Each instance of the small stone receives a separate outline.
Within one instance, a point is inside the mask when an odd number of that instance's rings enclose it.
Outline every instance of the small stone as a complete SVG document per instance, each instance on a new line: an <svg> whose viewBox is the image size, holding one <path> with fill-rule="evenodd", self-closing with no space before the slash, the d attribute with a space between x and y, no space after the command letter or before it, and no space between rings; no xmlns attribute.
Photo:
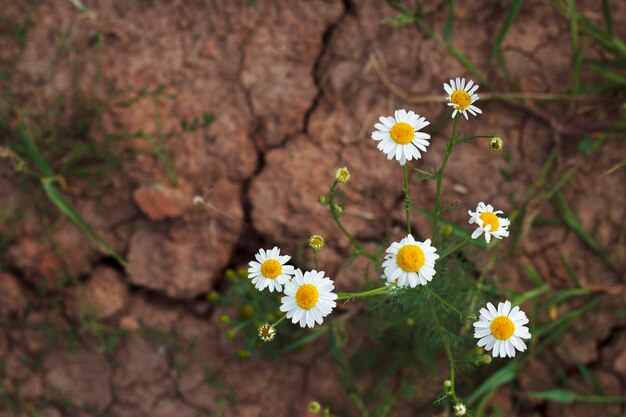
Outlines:
<svg viewBox="0 0 626 417"><path fill-rule="evenodd" d="M103 319L112 316L124 308L128 299L128 288L119 273L115 269L108 267L99 267L94 272L92 276L87 283L85 291L85 301L90 306L95 308L96 315L99 319Z"/></svg>
<svg viewBox="0 0 626 417"><path fill-rule="evenodd" d="M140 210L151 220L155 221L162 220L166 218L174 218L182 215L182 208L181 199L177 191L159 184L142 186L133 192L133 198Z"/></svg>
<svg viewBox="0 0 626 417"><path fill-rule="evenodd" d="M53 393L60 393L74 402L80 404L90 404L100 409L106 408L112 402L112 393L110 387L111 370L105 357L92 352L82 351L76 353L62 352L57 352L46 357L45 364L45 380L49 395Z"/></svg>
<svg viewBox="0 0 626 417"><path fill-rule="evenodd" d="M8 273L0 273L0 316L5 317L12 315L20 317L22 315L27 305L26 297L16 278L12 275Z"/></svg>

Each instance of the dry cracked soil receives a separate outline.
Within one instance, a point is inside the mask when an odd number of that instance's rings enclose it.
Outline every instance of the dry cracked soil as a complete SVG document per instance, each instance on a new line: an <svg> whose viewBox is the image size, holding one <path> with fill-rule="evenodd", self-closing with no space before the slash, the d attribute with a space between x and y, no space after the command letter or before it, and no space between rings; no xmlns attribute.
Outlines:
<svg viewBox="0 0 626 417"><path fill-rule="evenodd" d="M326 190L336 167L347 166L353 176L346 193L345 225L360 241L375 245L384 235L401 236L404 220L401 170L378 151L368 136L377 117L400 107L412 108L434 122L447 116L442 97L442 82L468 72L429 36L410 25L399 29L382 23L396 14L388 2L375 0L247 1L192 0L74 1L48 0L31 2L2 2L3 22L33 20L21 52L10 29L0 27L0 61L13 64L13 84L19 86L22 111L36 113L51 108L61 122L71 125L84 113L84 96L162 86L177 98L139 99L125 106L109 106L84 133L83 141L98 140L104 132L169 131L207 110L216 114L209 128L190 131L167 144L178 178L173 185L165 169L143 137L115 143L115 151L129 155L118 168L94 184L72 178L64 194L83 218L129 262L123 270L72 222L58 215L49 223L34 208L36 197L4 161L0 165L0 202L23 213L21 220L0 230L8 238L0 271L0 356L3 362L3 395L21 399L23 414L47 417L101 415L132 417L257 416L307 416L306 406L312 399L350 408L323 339L280 361L239 360L237 341L227 340L218 318L224 312L205 301L208 290L224 288L223 271L246 264L258 247L278 246L294 254L311 233L323 233L328 243L319 259L340 290L357 290L364 281L363 266L340 267L351 246L316 200ZM505 266L504 284L519 290L532 287L522 270L530 261L551 286L564 289L569 283L562 258L566 258L588 287L598 289L603 308L591 313L544 355L530 362L514 385L501 390L492 401L504 415L519 415L517 390L545 390L564 378L585 386L577 370L581 364L592 370L605 394L626 395L626 316L612 314L624 304L623 262L613 270L591 252L573 231L541 224L523 233L516 258ZM470 208L483 199L509 213L536 182L549 154L556 148L561 166L574 165L582 135L597 130L618 116L599 102L583 103L570 112L565 102L537 112L499 100L484 99L482 116L466 124L467 130L496 132L505 138L509 159L490 152L485 141L471 144L453 155L444 184L444 197ZM568 23L545 1L531 1L523 9L502 46L512 79L526 91L550 93L566 90L571 83L571 44ZM623 158L624 148L605 146L573 175L563 193L583 224L605 248L619 248L624 221L624 171L598 176ZM475 63L484 63L506 12L506 2L459 2L455 17L454 42ZM98 352L98 341L89 332L71 335L79 343L51 345L50 327L70 334L84 305L94 306L99 321L128 331L109 352ZM536 400L525 415L550 416L625 415L623 405L565 405ZM441 382L425 379L422 402L402 404L392 415L409 416L442 413L433 403ZM429 152L417 165L428 169L439 165L450 126L434 131ZM425 6L424 19L440 34L447 15L446 1L434 1ZM413 180L409 186L418 206L434 206L435 183ZM626 3L616 1L614 5L615 30L625 38ZM495 65L479 67L493 80L494 92L508 89ZM601 20L600 7L589 1L578 5L590 19ZM425 219L414 216L416 235L426 239L430 229ZM550 204L538 202L533 209L545 216L556 215ZM80 291L63 283L68 273L81 281ZM464 210L446 213L448 219L465 223ZM140 327L174 337L175 341L140 332ZM0 406L0 416L12 416L8 401Z"/></svg>

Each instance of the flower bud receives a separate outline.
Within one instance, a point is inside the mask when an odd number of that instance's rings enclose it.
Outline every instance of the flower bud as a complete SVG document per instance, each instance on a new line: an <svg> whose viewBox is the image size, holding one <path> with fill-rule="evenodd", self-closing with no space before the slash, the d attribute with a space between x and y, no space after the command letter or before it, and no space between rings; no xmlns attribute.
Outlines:
<svg viewBox="0 0 626 417"><path fill-rule="evenodd" d="M461 417L465 415L467 410L465 405L461 403L454 405L454 412L457 417Z"/></svg>
<svg viewBox="0 0 626 417"><path fill-rule="evenodd" d="M207 294L206 298L208 302L213 303L218 301L220 297L220 296L218 292L214 290L213 290L208 293Z"/></svg>
<svg viewBox="0 0 626 417"><path fill-rule="evenodd" d="M313 234L309 239L309 246L315 250L319 250L323 247L325 243L324 238L321 234Z"/></svg>
<svg viewBox="0 0 626 417"><path fill-rule="evenodd" d="M337 168L335 172L335 179L338 183L345 184L350 180L350 174L346 166L341 168Z"/></svg>
<svg viewBox="0 0 626 417"><path fill-rule="evenodd" d="M502 150L504 143L502 138L498 136L495 136L491 137L489 142L489 146L492 151L498 151Z"/></svg>
<svg viewBox="0 0 626 417"><path fill-rule="evenodd" d="M261 340L265 342L268 342L273 340L276 334L276 330L269 323L265 323L261 325L260 325L258 329L258 335Z"/></svg>
<svg viewBox="0 0 626 417"><path fill-rule="evenodd" d="M314 413L318 413L321 409L321 405L320 403L316 401L312 401L309 405L308 408L309 412Z"/></svg>

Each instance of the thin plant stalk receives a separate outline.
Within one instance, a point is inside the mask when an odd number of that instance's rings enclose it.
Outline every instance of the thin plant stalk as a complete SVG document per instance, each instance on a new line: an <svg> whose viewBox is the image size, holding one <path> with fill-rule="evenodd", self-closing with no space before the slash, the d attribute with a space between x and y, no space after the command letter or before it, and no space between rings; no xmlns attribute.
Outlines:
<svg viewBox="0 0 626 417"><path fill-rule="evenodd" d="M457 122L459 117L458 113L453 120L453 126L452 133L450 141L447 145L444 152L444 159L440 168L437 173L437 184L435 202L434 219L432 232L433 242L434 244L436 242L437 234L437 228L439 220L441 209L441 193L442 181L445 168L449 157L452 152L454 145L456 132Z"/></svg>
<svg viewBox="0 0 626 417"><path fill-rule="evenodd" d="M410 236L411 232L410 213L411 203L408 186L408 173L407 166L403 164L403 189L405 196L405 204L406 220L407 234Z"/></svg>

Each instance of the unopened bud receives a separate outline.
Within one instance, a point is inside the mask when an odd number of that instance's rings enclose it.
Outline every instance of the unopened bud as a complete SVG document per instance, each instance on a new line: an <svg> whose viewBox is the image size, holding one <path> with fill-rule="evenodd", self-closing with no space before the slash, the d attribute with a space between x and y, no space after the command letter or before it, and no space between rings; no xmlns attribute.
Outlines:
<svg viewBox="0 0 626 417"><path fill-rule="evenodd" d="M489 145L490 149L494 151L498 151L502 150L504 143L502 138L498 136L492 136L489 142Z"/></svg>
<svg viewBox="0 0 626 417"><path fill-rule="evenodd" d="M453 231L453 230L452 226L446 224L441 227L441 233L444 235L448 235L452 233Z"/></svg>
<svg viewBox="0 0 626 417"><path fill-rule="evenodd" d="M459 417L465 416L467 410L465 405L461 403L454 405L454 411L456 416Z"/></svg>
<svg viewBox="0 0 626 417"><path fill-rule="evenodd" d="M207 294L206 298L208 302L213 303L219 300L220 297L218 292L213 290L208 293Z"/></svg>
<svg viewBox="0 0 626 417"><path fill-rule="evenodd" d="M246 304L241 307L240 313L243 318L246 319L252 318L254 315L254 309L251 304Z"/></svg>
<svg viewBox="0 0 626 417"><path fill-rule="evenodd" d="M308 408L309 412L314 413L318 413L321 409L321 405L320 403L316 401L312 401L309 405Z"/></svg>
<svg viewBox="0 0 626 417"><path fill-rule="evenodd" d="M265 342L268 342L273 340L276 334L276 330L269 323L265 323L261 325L260 325L258 329L258 335L261 340Z"/></svg>
<svg viewBox="0 0 626 417"><path fill-rule="evenodd" d="M315 250L320 250L324 245L324 238L322 235L318 234L313 234L309 239L309 246Z"/></svg>
<svg viewBox="0 0 626 417"><path fill-rule="evenodd" d="M350 174L346 166L341 168L337 168L335 172L335 178L338 183L346 184L350 179Z"/></svg>

